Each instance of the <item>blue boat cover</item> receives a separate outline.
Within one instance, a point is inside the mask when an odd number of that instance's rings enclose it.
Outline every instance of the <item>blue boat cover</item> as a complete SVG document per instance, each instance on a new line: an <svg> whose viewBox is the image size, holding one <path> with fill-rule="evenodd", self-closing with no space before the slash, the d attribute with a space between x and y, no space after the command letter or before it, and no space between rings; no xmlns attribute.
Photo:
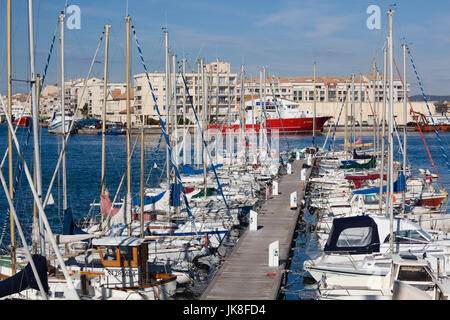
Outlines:
<svg viewBox="0 0 450 320"><path fill-rule="evenodd" d="M176 207L180 206L180 199L181 189L180 184L176 184L172 183L170 186L170 202L169 200L170 206L174 206Z"/></svg>
<svg viewBox="0 0 450 320"><path fill-rule="evenodd" d="M394 192L401 192L406 190L406 180L403 174L404 173L401 173L398 179L394 184ZM378 194L380 188L378 187L373 187L375 188L363 189L353 191L353 194L358 194L362 195L369 194ZM383 194L387 190L387 186L385 185L382 190Z"/></svg>
<svg viewBox="0 0 450 320"><path fill-rule="evenodd" d="M186 175L190 175L199 174L203 173L203 169L194 169L190 167L187 165L183 165L182 170L183 174ZM223 164L218 164L214 166L214 169L216 169L223 166ZM205 170L209 171L213 169L212 165L211 167L210 167Z"/></svg>
<svg viewBox="0 0 450 320"><path fill-rule="evenodd" d="M354 149L353 152L353 158L356 159L371 159L372 156L370 155L361 155L357 154L356 149Z"/></svg>
<svg viewBox="0 0 450 320"><path fill-rule="evenodd" d="M351 160L346 160L348 161L343 160L341 161L342 165L346 166L347 165L358 165L359 163L355 161Z"/></svg>
<svg viewBox="0 0 450 320"><path fill-rule="evenodd" d="M325 252L330 253L370 254L374 252L380 252L380 243L378 230L376 222L370 216L352 216L354 217L338 218L334 218L330 234L324 249ZM360 229L359 238L356 235ZM349 237L349 234L353 234L353 237Z"/></svg>
<svg viewBox="0 0 450 320"><path fill-rule="evenodd" d="M144 199L144 205L147 205L155 203L162 199L162 198L166 192L167 191L164 191L159 194L155 196L145 196ZM141 202L140 198L134 198L132 201L132 205L138 206Z"/></svg>
<svg viewBox="0 0 450 320"><path fill-rule="evenodd" d="M73 219L72 209L67 209L64 215L63 226L63 235L67 235L84 234L88 234L76 225Z"/></svg>
<svg viewBox="0 0 450 320"><path fill-rule="evenodd" d="M4 280L0 281L0 298L8 296L12 294L18 293L26 289L31 288L39 291L39 287L36 279L33 273L30 263L28 263L25 268L21 271L10 277ZM34 263L40 280L43 286L44 291L48 294L49 290L48 284L47 267L47 262L46 257L36 254L31 257Z"/></svg>

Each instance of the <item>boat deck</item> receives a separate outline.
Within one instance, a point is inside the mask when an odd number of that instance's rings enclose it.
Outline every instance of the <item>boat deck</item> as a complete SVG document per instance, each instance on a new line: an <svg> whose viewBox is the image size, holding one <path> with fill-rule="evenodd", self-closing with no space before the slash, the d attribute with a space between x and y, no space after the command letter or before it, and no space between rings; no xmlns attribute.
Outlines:
<svg viewBox="0 0 450 320"><path fill-rule="evenodd" d="M277 300L282 278L283 270L285 270L299 214L299 210L290 209L290 196L292 192L297 191L297 201L299 208L304 196L300 178L302 166L306 161L301 159L292 163L292 174L282 176L279 181L279 195L269 197L260 210L258 217L258 231L246 230L239 240L229 257L222 265L200 298L200 300ZM279 240L279 267L269 267L269 243ZM311 172L309 167L306 177L308 179Z"/></svg>

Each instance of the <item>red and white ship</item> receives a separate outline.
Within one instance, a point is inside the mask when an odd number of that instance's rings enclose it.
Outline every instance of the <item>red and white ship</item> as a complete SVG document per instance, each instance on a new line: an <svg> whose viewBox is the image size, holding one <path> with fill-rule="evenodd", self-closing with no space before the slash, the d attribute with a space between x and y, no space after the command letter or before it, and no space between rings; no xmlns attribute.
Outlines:
<svg viewBox="0 0 450 320"><path fill-rule="evenodd" d="M261 105L260 99L253 99L245 102L246 115L245 120L245 126L246 130L254 130L258 132L261 126L259 119L262 117L262 126L268 130L278 130L280 133L284 131L288 133L296 133L313 132L313 127L314 115L312 111L299 109L299 103L286 99L277 99L276 104L271 95L266 97L265 115L260 115ZM239 118L230 124L217 125L223 133L230 130L235 131L241 127L241 121ZM333 117L329 116L316 115L316 119L315 131L321 131L326 121ZM209 129L216 129L216 125L210 125Z"/></svg>

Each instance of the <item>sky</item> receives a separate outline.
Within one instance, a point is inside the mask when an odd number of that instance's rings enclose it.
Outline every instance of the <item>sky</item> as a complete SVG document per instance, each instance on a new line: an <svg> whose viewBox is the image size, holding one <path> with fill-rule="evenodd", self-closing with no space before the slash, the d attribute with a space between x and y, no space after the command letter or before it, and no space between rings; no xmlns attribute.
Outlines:
<svg viewBox="0 0 450 320"><path fill-rule="evenodd" d="M317 76L347 76L371 73L371 62L375 57L379 70L383 71L383 58L382 49L385 44L388 30L387 10L394 8L394 55L401 72L403 67L402 42L408 43L426 95L450 95L450 71L450 2L446 0L391 0L387 1L343 0L257 0L109 0L33 0L36 61L37 73L43 74L59 13L67 5L78 5L81 13L81 29L65 29L65 79L86 77L106 23L111 25L109 67L109 81L125 82L125 19L127 8L141 45L145 61L150 71L164 71L164 26L169 31L169 50L180 58L185 57L188 62L188 71L196 70L196 60L203 57L206 63L217 60L230 62L232 71L238 74L243 63L247 77L259 77L259 71L265 66L269 75L280 76L313 76L313 62L317 62ZM27 12L28 0L13 0L12 17L13 79L29 79L28 34ZM4 95L6 91L6 0L0 0L0 90ZM59 44L57 40L51 57L45 84L60 84ZM371 15L366 12L369 5L377 5L381 10L381 28L372 30L367 27L367 20ZM91 76L103 78L104 40L100 45ZM132 38L132 74L144 72L136 46ZM406 76L411 85L411 95L421 93L409 60ZM25 92L27 88L24 82L13 82L13 92Z"/></svg>

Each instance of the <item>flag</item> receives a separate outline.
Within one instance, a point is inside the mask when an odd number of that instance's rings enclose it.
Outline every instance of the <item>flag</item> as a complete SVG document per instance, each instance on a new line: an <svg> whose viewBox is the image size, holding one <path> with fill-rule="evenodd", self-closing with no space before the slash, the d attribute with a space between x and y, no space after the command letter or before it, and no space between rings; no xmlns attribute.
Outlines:
<svg viewBox="0 0 450 320"><path fill-rule="evenodd" d="M356 141L355 145L361 145L362 143L362 136L359 136L361 137L357 140L359 141Z"/></svg>
<svg viewBox="0 0 450 320"><path fill-rule="evenodd" d="M106 216L109 215L112 217L120 210L117 208L112 208L112 210L111 211L112 204L108 195L103 195L105 194L101 195L100 207L101 209L101 214Z"/></svg>

